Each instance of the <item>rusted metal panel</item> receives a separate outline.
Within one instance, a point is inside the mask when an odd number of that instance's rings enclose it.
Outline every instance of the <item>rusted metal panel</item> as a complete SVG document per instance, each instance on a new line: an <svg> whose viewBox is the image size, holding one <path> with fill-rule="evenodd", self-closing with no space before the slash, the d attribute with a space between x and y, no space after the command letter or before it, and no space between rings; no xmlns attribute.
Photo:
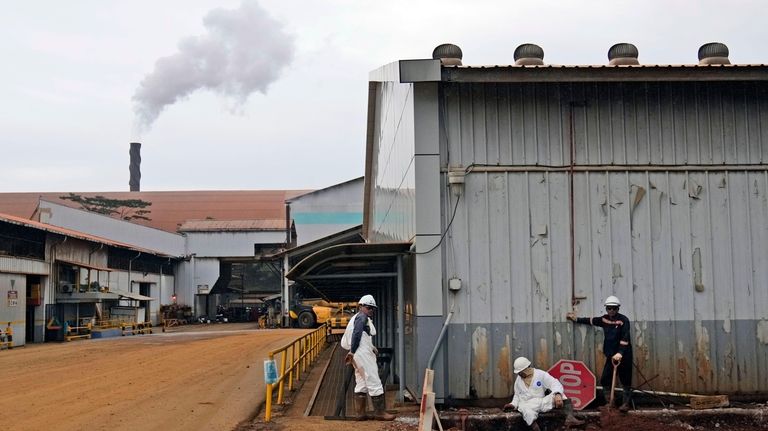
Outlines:
<svg viewBox="0 0 768 431"><path fill-rule="evenodd" d="M564 314L571 309L570 202L574 202L574 291L580 316L602 313L601 300L612 293L623 300L622 310L632 318L637 384L649 378L654 389L684 392L756 392L768 386L768 267L768 175L764 166L768 158L768 89L762 83L659 83L515 84L446 84L443 93L443 166L488 167L467 173L462 200L445 244L444 278L461 277L465 288L456 295L456 313L449 340L450 367L469 370L465 375L450 376L449 395L456 397L505 397L508 362L522 353L544 368L563 356L586 360L598 373L604 362L601 351L602 332L564 323ZM570 173L560 168L569 164L571 126L574 133L574 158L580 169L573 174L573 199L570 194ZM451 212L447 192L443 195L444 217Z"/></svg>
<svg viewBox="0 0 768 431"><path fill-rule="evenodd" d="M312 190L268 190L228 191L216 190L212 191L103 192L83 193L83 196L99 195L111 199L139 199L143 201L151 202L149 220L133 220L134 223L157 228L170 232L176 232L177 227L185 221L210 217L220 220L258 218L282 218L285 213L285 201L311 191ZM47 201L76 208L80 206L69 200L61 199L62 193L47 193L31 192L29 193L0 193L0 212L27 218L34 214L40 200Z"/></svg>
<svg viewBox="0 0 768 431"><path fill-rule="evenodd" d="M574 174L576 293L586 298L577 305L580 316L602 313L601 300L612 293L623 299L623 311L632 318L636 361L641 371L635 375L636 383L651 378L654 389L689 392L754 392L768 386L765 373L768 342L765 306L768 301L768 256L765 249L768 241L768 174L759 172L615 172ZM461 277L466 288L458 294L454 325L469 325L473 330L451 337L449 344L458 343L457 350L472 346L469 355L449 354L452 367L468 361L469 379L458 376L452 383L466 389L464 396L503 396L507 362L522 353L545 367L562 357L585 359L598 372L604 360L599 351L603 334L588 327L560 326L571 304L568 221L568 174L560 172L510 173L470 173L465 186L465 201L456 214L447 253L447 274Z"/></svg>

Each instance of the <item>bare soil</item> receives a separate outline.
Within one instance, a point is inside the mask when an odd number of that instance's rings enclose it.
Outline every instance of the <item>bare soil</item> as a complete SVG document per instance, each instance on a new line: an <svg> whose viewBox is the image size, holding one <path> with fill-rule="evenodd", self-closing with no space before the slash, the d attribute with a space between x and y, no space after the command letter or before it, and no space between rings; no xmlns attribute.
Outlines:
<svg viewBox="0 0 768 431"><path fill-rule="evenodd" d="M168 333L76 341L58 344L33 345L0 352L0 396L2 407L1 429L18 430L173 430L232 430L241 422L250 422L264 400L263 362L269 351L278 348L307 331L294 329L256 330L254 324L216 324L179 327Z"/></svg>

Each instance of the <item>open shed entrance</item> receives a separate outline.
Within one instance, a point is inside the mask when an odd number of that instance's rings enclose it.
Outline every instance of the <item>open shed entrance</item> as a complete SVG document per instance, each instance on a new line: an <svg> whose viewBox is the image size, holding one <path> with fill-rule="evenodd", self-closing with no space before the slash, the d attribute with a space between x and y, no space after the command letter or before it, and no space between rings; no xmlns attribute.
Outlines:
<svg viewBox="0 0 768 431"><path fill-rule="evenodd" d="M365 294L373 294L378 307L374 320L377 330L374 343L381 351L390 352L391 361L389 367L391 371L383 384L398 383L398 398L402 400L405 383L403 325L404 327L404 277L403 256L409 252L412 243L406 242L395 243L359 243L331 245L306 256L289 270L286 277L297 284L292 288L298 295L315 295L329 302L356 302ZM343 368L330 367L322 385L337 385L342 376L335 374L343 372ZM321 389L320 393L326 393L335 404L338 390L325 391ZM317 414L333 415L326 411Z"/></svg>

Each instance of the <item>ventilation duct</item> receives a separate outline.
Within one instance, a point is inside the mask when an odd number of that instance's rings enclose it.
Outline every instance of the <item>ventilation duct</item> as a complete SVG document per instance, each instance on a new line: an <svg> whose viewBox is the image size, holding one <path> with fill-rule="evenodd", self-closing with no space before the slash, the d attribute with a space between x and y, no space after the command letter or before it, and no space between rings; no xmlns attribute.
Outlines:
<svg viewBox="0 0 768 431"><path fill-rule="evenodd" d="M452 44L441 44L434 49L432 55L432 59L439 59L442 65L462 65L462 61L463 55L462 51L459 46Z"/></svg>
<svg viewBox="0 0 768 431"><path fill-rule="evenodd" d="M729 58L729 49L725 44L717 42L713 42L702 45L699 49L698 52L699 65L715 65L730 64Z"/></svg>
<svg viewBox="0 0 768 431"><path fill-rule="evenodd" d="M513 56L515 61L515 65L543 65L544 51L540 46L528 43L519 45L515 50Z"/></svg>
<svg viewBox="0 0 768 431"><path fill-rule="evenodd" d="M639 65L638 56L639 55L637 47L630 43L617 43L610 48L608 52L609 65Z"/></svg>

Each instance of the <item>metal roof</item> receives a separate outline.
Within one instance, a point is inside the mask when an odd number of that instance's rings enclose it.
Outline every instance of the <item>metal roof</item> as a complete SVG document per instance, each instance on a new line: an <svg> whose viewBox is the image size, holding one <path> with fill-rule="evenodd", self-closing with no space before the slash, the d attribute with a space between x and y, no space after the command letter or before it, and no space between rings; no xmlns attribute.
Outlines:
<svg viewBox="0 0 768 431"><path fill-rule="evenodd" d="M333 245L357 243L363 243L364 241L361 235L361 231L362 225L358 225L350 228L304 244L277 253L275 256L286 255L291 259L300 258L302 259L307 256L318 251Z"/></svg>
<svg viewBox="0 0 768 431"><path fill-rule="evenodd" d="M312 190L251 190L233 191L175 191L135 192L72 192L82 196L102 196L113 199L140 199L152 203L148 217L152 220L131 220L131 222L175 233L180 225L189 220L201 220L211 218L218 220L272 219L285 218L285 201ZM59 198L70 192L48 192L42 193L32 192L30 193L0 193L0 212L26 218L34 217L40 199L79 209L79 204Z"/></svg>
<svg viewBox="0 0 768 431"><path fill-rule="evenodd" d="M351 301L356 300L362 295L383 287L397 277L397 256L408 252L412 245L410 242L394 242L392 243L359 243L334 245L315 252L305 258L291 268L286 277L292 280L300 282L311 287L333 301Z"/></svg>
<svg viewBox="0 0 768 431"><path fill-rule="evenodd" d="M132 250L164 257L176 257L158 251L146 249L134 246L130 244L120 242L97 236L92 235L78 231L59 227L7 214L0 213L0 222L5 222L30 228L41 230L52 233L83 240ZM78 265L85 266L84 264L77 263Z"/></svg>
<svg viewBox="0 0 768 431"><path fill-rule="evenodd" d="M722 81L745 80L768 80L768 64L690 65L551 65L517 65L441 66L441 80L445 82L587 82L610 81Z"/></svg>
<svg viewBox="0 0 768 431"><path fill-rule="evenodd" d="M358 181L361 181L365 178L362 176L356 178L339 183L320 189L309 191L295 196L291 198L286 200L286 203L292 203L303 198L307 197L311 195L320 193L337 188L345 186Z"/></svg>
<svg viewBox="0 0 768 431"><path fill-rule="evenodd" d="M192 220L184 222L178 229L179 232L208 232L231 231L286 231L286 219L252 219L250 220Z"/></svg>

